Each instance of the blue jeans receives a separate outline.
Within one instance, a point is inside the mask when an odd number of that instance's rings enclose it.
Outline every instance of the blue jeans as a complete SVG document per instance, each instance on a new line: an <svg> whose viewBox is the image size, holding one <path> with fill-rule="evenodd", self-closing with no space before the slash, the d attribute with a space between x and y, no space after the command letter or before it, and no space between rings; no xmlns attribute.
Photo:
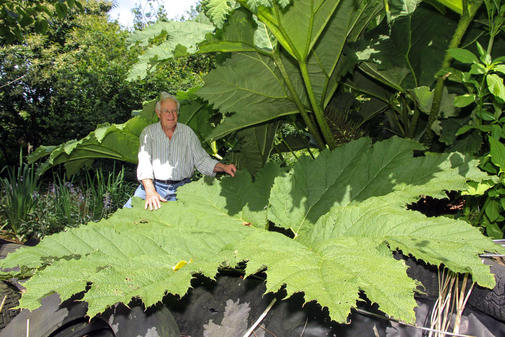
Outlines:
<svg viewBox="0 0 505 337"><path fill-rule="evenodd" d="M162 197L168 201L176 201L176 192L177 188L186 184L192 181L188 178L187 178L175 184L167 184L154 180L154 186L156 190ZM138 197L145 200L146 194L144 187L141 182L136 190L133 197ZM132 208L132 197L125 204L122 208Z"/></svg>

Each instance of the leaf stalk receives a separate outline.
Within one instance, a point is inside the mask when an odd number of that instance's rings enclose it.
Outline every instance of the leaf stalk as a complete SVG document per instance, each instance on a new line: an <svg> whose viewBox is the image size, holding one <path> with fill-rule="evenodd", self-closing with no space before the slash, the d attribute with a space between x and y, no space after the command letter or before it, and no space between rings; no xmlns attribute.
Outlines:
<svg viewBox="0 0 505 337"><path fill-rule="evenodd" d="M325 118L323 111L317 102L312 88L312 84L310 79L306 62L299 62L299 65L303 79L311 105L313 110L319 127L326 143L330 149L334 149L336 146L335 140L332 133L330 128Z"/></svg>
<svg viewBox="0 0 505 337"><path fill-rule="evenodd" d="M287 72L281 59L278 54L278 50L272 54L274 61L278 67L280 71L286 85L291 95L291 96L311 134L313 135L318 145L321 149L325 149L325 144L323 138L321 134L306 110L303 104L298 96L291 80L289 77Z"/></svg>
<svg viewBox="0 0 505 337"><path fill-rule="evenodd" d="M478 0L470 5L466 0L463 0L463 12L458 23L457 27L449 44L448 49L457 48L461 42L462 39L478 10L482 4L482 0ZM432 106L431 108L426 131L426 140L429 145L434 137L434 133L431 128L432 124L437 120L439 116L443 92L444 84L446 76L440 75L437 80L435 88ZM452 57L447 50L444 57L441 69L445 70L449 67L452 60Z"/></svg>

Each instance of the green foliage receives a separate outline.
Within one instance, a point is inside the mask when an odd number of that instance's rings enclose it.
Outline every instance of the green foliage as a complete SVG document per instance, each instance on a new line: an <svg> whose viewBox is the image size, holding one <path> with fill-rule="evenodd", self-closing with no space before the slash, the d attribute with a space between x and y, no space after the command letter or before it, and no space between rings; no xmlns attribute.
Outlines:
<svg viewBox="0 0 505 337"><path fill-rule="evenodd" d="M363 61L360 65L360 69L373 78L401 92L421 86L431 86L435 80L435 74L440 70L445 50L457 23L452 20L426 6L417 8L413 14L399 18L392 23L390 29L385 22L366 34L366 40L362 41L363 45L359 47L357 52L359 59Z"/></svg>
<svg viewBox="0 0 505 337"><path fill-rule="evenodd" d="M38 174L41 175L48 169L56 165L64 163L69 176L75 174L78 170L84 166L90 166L96 158L106 158L119 160L132 163L137 163L137 153L139 145L139 137L142 130L148 125L157 121L158 117L154 111L155 102L154 100L145 104L143 110L136 116L122 124L103 125L84 138L79 140L72 140L58 146L42 146L29 156L29 160L32 162L36 161L46 156L50 156L47 160L38 170Z"/></svg>
<svg viewBox="0 0 505 337"><path fill-rule="evenodd" d="M205 79L205 85L198 91L198 95L207 100L223 113L234 112L232 116L225 118L224 122L217 126L208 137L212 139L218 139L243 128L260 124L284 116L299 113L295 104L291 98L280 74L271 58L255 53L237 52L222 65L209 73Z"/></svg>
<svg viewBox="0 0 505 337"><path fill-rule="evenodd" d="M305 1L297 1L287 7L288 2L283 2L280 7L269 2L240 2L240 6L232 11L234 3L221 1L211 2L209 15L218 22L231 13L224 25L199 45L198 53L223 52L232 52L233 56L208 75L206 83L198 94L222 112L231 112L233 116L227 116L211 137L217 139L235 131L293 114L301 115L306 126L321 148L326 144L333 148L335 143L324 112L338 86L338 81L352 66L352 58L344 57L344 43L356 40L383 7L381 2L363 2L329 0L319 2L314 7ZM146 53L155 62L191 51L181 44L150 48ZM143 44L152 37L154 42L160 38L164 39L161 28L152 27L154 33L142 37ZM143 61L137 64L145 69L147 63ZM174 38L176 42L182 39Z"/></svg>
<svg viewBox="0 0 505 337"><path fill-rule="evenodd" d="M269 159L274 146L274 143L279 123L268 123L243 129L236 133L236 143L231 152L228 159L236 165L240 169L246 169L249 173L253 175L265 165Z"/></svg>
<svg viewBox="0 0 505 337"><path fill-rule="evenodd" d="M434 93L431 88L435 80L435 76L441 68L446 48L456 26L456 22L439 13L428 6L420 6L411 14L399 17L389 25L385 22L365 34L365 39L359 41L355 48L358 59L362 61L359 65L359 71L366 74L366 78L356 73L350 85L353 90L364 95L377 110L381 108L387 119L387 129L398 136L420 139L427 128L426 123L431 110ZM451 97L445 89L443 96L442 112L445 118L453 115L454 109Z"/></svg>
<svg viewBox="0 0 505 337"><path fill-rule="evenodd" d="M125 111L125 106L131 105L131 89L123 85L125 74L124 68L133 61L134 52L128 52L124 43L127 34L119 32L118 26L107 22L106 14L107 8L100 7L103 2L89 0L86 4L86 12L61 19L57 17L52 19L46 35L32 34L25 36L26 43L0 47L2 82L0 91L1 149L7 162L13 163L17 154L11 149L18 149L20 144L33 146L62 143L72 137L82 137L102 122L123 120L130 110Z"/></svg>
<svg viewBox="0 0 505 337"><path fill-rule="evenodd" d="M47 34L26 34L25 42L0 47L0 144L1 158L8 164L16 164L19 146L36 148L40 145L52 146L85 137L99 126L108 123L122 124L131 117L131 110L141 109L143 101L157 96L160 91L177 92L202 84L201 76L206 73L213 63L212 57L195 55L168 62L160 67L146 79L126 82L129 70L143 50L142 46L128 47L127 40L130 33L121 30L117 24L108 22L107 13L111 3L95 0L85 2L85 11L67 16L63 19L56 16L50 20Z"/></svg>
<svg viewBox="0 0 505 337"><path fill-rule="evenodd" d="M493 60L487 51L486 51L477 43L480 53L479 57L469 50L460 48L450 49L449 52L457 61L465 65L466 71L461 71L457 69L453 69L454 75L449 76L449 80L463 84L468 92L455 98L454 103L458 108L473 107L468 123L462 126L456 133L457 137L473 130L477 130L485 134L491 134L494 138L499 139L503 137L501 129L505 120L502 115L502 111L505 100L505 86L503 83L503 71L502 69L505 65L505 59L501 57Z"/></svg>
<svg viewBox="0 0 505 337"><path fill-rule="evenodd" d="M141 31L136 31L131 34L128 40L128 44L138 44L145 47L149 47L140 55L138 61L129 71L128 79L133 80L146 77L148 73L156 71L156 64L161 61L165 60L188 53L194 53L196 50L196 44L202 41L207 33L213 32L214 28L211 24L189 21L170 21L168 22L160 21L147 27Z"/></svg>
<svg viewBox="0 0 505 337"><path fill-rule="evenodd" d="M7 173L5 177L0 178L0 186L2 195L4 199L0 206L0 210L6 222L1 224L4 235L12 237L18 240L22 240L24 236L22 229L23 222L27 220L29 214L35 206L36 202L35 194L39 187L39 181L33 165L29 165L22 160L22 156L20 156L19 166L15 167L7 167L2 170L6 169Z"/></svg>
<svg viewBox="0 0 505 337"><path fill-rule="evenodd" d="M206 6L206 13L211 19L217 27L221 28L226 20L227 17L239 3L243 5L243 2L235 0L209 0ZM279 5L283 8L287 6L291 2L288 0L249 0L246 4L254 10L260 6L264 6L269 7Z"/></svg>
<svg viewBox="0 0 505 337"><path fill-rule="evenodd" d="M0 3L0 45L25 41L23 35L33 30L42 34L46 33L52 17L56 16L63 19L71 10L83 10L83 6L79 0L33 0L29 1L17 0L5 0Z"/></svg>
<svg viewBox="0 0 505 337"><path fill-rule="evenodd" d="M496 239L500 239L504 237L505 229L505 183L504 177L505 167L505 147L499 139L492 136L488 136L488 140L490 147L490 152L482 157L480 167L485 171L493 175L493 181L478 185L481 189L469 195L464 211L467 219L476 226L481 227L489 237Z"/></svg>
<svg viewBox="0 0 505 337"><path fill-rule="evenodd" d="M93 175L87 173L85 179L79 183L54 174L52 183L42 186L38 182L35 187L32 180L36 179L35 171L32 167L25 164L22 171L23 179L17 179L14 183L6 182L7 178L2 179L2 191L6 192L4 198L0 199L0 204L6 223L2 232L2 237L22 241L31 240L39 240L45 236L59 232L67 228L75 227L90 221L96 221L109 216L129 199L135 187L124 180L124 168L117 172L113 171L105 175L102 169L95 170ZM17 203L12 201L13 192L18 196ZM31 182L32 188L27 192L27 187ZM24 209L19 210L23 205ZM29 168L27 173L25 168Z"/></svg>
<svg viewBox="0 0 505 337"><path fill-rule="evenodd" d="M430 154L414 157L412 152L421 146L411 141L394 138L371 146L370 140L362 139L323 153L315 160L302 159L287 175L275 166L269 166L258 172L254 182L246 172L238 172L236 178L226 178L221 181L204 179L182 187L178 193L178 201L163 204L160 210L152 212L144 211L141 200L135 201L133 209L121 209L109 219L48 237L35 247L20 249L2 261L2 268L21 266L21 271L35 274L23 285L27 288L19 306L35 310L44 296L56 291L63 300L86 289L83 300L88 302L88 314L91 318L116 302L128 303L134 297L140 297L148 307L157 303L167 292L181 296L186 293L193 275L197 273L213 278L219 266L234 266L241 261L247 261L246 276L267 268L267 292L275 292L284 287L288 296L304 291L306 302L315 300L328 309L332 320L345 322L361 291L384 312L398 319L411 322L415 320L413 294L417 283L407 277L404 263L393 258L391 251L399 250L436 265L444 264L453 271L468 273L482 286L494 287L494 279L477 255L485 251L503 251L488 239L482 237L477 229L464 222L442 217L428 217L406 209L406 205L422 195L441 195L444 191L466 189L466 179L480 181L487 176L478 170L475 161L466 159L459 154ZM294 230L294 240L275 231L265 230L268 218L278 226Z"/></svg>
<svg viewBox="0 0 505 337"><path fill-rule="evenodd" d="M216 109L234 113L215 130L214 137L220 137L232 131L290 114L299 114L303 117L305 124L320 146L325 143L333 148L334 140L323 112L338 87L338 81L349 69L348 61L343 52L344 44L357 38L380 9L383 4L377 2L329 1L320 2L319 6L310 7L309 2L296 1L283 11L275 6L271 8L261 7L256 10L246 6L248 11L235 10L221 32L200 45L201 51L229 51L234 52L231 58L208 75L205 86L199 91L199 95L208 100ZM259 35L269 37L270 44L258 43L269 39L259 39ZM251 12L257 14L258 24L251 18ZM309 114L315 116L315 121Z"/></svg>
<svg viewBox="0 0 505 337"><path fill-rule="evenodd" d="M460 146L466 140L473 153L482 155L480 167L494 176L494 183L478 196L468 197L465 213L470 222L482 228L488 236L495 238L502 238L505 230L505 205L501 201L505 193L503 181L503 170L505 163L505 147L502 143L505 138L505 119L503 112L505 100L505 87L503 80L505 65L505 57L492 58L492 53L496 38L503 28L505 23L503 16L505 12L505 4L485 1L488 23L486 29L489 35L486 49L479 42L475 43L475 52L465 48L453 48L448 50L448 54L457 61L451 69L448 79L454 83L464 88L463 93L455 97L454 104L459 109L460 115L458 119L453 118L446 121L443 127L447 129L442 140L453 147Z"/></svg>

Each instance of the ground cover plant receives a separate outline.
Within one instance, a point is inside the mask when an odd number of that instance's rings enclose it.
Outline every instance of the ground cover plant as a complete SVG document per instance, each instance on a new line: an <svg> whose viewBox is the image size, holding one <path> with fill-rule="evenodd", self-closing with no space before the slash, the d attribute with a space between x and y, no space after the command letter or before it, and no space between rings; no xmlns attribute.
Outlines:
<svg viewBox="0 0 505 337"><path fill-rule="evenodd" d="M87 223L109 217L114 211L125 203L133 192L135 186L124 178L124 168L106 173L100 168L85 174L81 181L54 173L49 182L43 182L37 177L35 167L22 162L18 168L8 167L9 175L0 180L2 195L0 199L0 214L1 228L0 237L10 241L35 243L45 236Z"/></svg>
<svg viewBox="0 0 505 337"><path fill-rule="evenodd" d="M221 266L235 267L241 261L247 261L246 276L266 269L267 279L267 292L275 292L284 286L288 296L303 291L306 301L316 301L329 309L330 317L339 322L345 322L361 291L384 312L396 318L411 322L415 320L413 296L417 282L407 277L405 263L393 258L392 252L398 250L435 265L443 264L453 271L472 274L473 279L482 286L494 287L494 278L477 255L485 251L501 251L492 241L482 236L476 228L464 222L443 217L429 218L420 213L406 210L406 206L421 195L441 196L447 190L465 190L467 179L479 181L488 177L476 167L477 163L458 154L428 154L414 157L413 151L423 149L417 142L395 138L372 145L369 139L363 138L333 150L321 153L317 159L301 158L289 172L270 164L258 173L253 181L248 173L242 172L236 177L220 181L204 179L181 188L178 202L164 204L159 211L145 212L140 199L133 209L122 209L106 220L47 237L36 247L24 248L8 256L2 263L2 268L20 267L23 274L33 275L24 285L27 289L20 302L21 307L36 309L45 295L56 291L63 300L85 290L83 300L88 301L88 313L91 318L116 302L128 302L138 296L148 307L160 301L167 292L181 296L185 294L195 273L213 278ZM268 229L270 222L289 231L292 237Z"/></svg>
<svg viewBox="0 0 505 337"><path fill-rule="evenodd" d="M33 164L29 165L24 162L20 155L20 162L18 167L3 167L7 173L5 177L0 178L0 190L2 191L1 206L1 211L6 223L1 224L3 231L7 227L14 237L19 238L23 236L22 230L23 222L26 221L30 212L34 208L36 201L36 193L40 187L40 183L35 171Z"/></svg>

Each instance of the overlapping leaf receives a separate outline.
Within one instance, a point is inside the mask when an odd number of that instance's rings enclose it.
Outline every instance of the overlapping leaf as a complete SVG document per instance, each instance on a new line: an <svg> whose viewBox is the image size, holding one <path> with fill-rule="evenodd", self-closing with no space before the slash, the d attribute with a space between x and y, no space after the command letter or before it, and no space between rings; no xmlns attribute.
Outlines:
<svg viewBox="0 0 505 337"><path fill-rule="evenodd" d="M430 195L436 197L445 197L444 190L460 190L466 188L466 179L482 180L485 176L476 166L476 161L469 161L459 154L429 154L425 156L413 157L413 151L423 149L419 143L395 137L372 146L369 139L363 138L336 149L332 152L323 152L316 161L307 159L298 161L290 175L277 179L271 193L271 209L268 219L281 226L292 229L295 234L312 231L312 227L321 215L326 214L333 206L345 206L351 203L361 202L371 197L388 196L396 201L398 207L405 207L407 203L414 201L421 195Z"/></svg>
<svg viewBox="0 0 505 337"><path fill-rule="evenodd" d="M206 7L207 11L207 14L217 27L221 28L227 17L233 10L237 4L237 0L209 0ZM248 0L247 3L253 10L260 6L264 6L269 7L276 3L282 7L286 7L291 2L288 0Z"/></svg>
<svg viewBox="0 0 505 337"><path fill-rule="evenodd" d="M250 16L242 10L236 11L230 18L220 35L208 40L200 46L200 51L216 51L235 52L229 60L211 72L205 79L206 84L197 94L222 111L235 113L216 128L211 137L216 139L236 130L265 122L288 114L301 113L301 107L295 104L298 100L305 110L311 110L307 93L312 92L322 109L326 106L337 88L338 81L352 63L346 63L342 48L347 40L356 38L367 25L372 13L383 5L376 1L362 1L357 4L352 0L335 1L296 1L285 10L275 7L268 8L264 7L258 9L259 23L254 22ZM275 42L282 44L281 53L273 55L267 45L258 45L257 39L263 24L270 33L275 36ZM300 70L300 63L307 64L309 81L303 81Z"/></svg>
<svg viewBox="0 0 505 337"><path fill-rule="evenodd" d="M88 315L93 316L102 311L108 306L119 301L127 303L134 297L139 295L148 307L159 301L168 289L173 294L183 295L189 287L192 274L201 273L212 278L221 264L228 261L234 266L237 262L233 252L228 251L233 247L232 243L250 235L254 227L248 227L253 220L264 227L266 223L266 210L264 206L268 198L269 186L273 181L272 175L266 172L265 176L256 188L246 173L238 174L237 181L241 183L241 192L245 193L241 199L220 196L221 186L215 181L202 180L180 189L179 197L188 200L188 203L180 202L166 203L158 212L144 212L142 201L138 201L133 209L122 209L111 218L46 238L37 247L20 250L1 263L3 268L22 265L28 268L38 268L47 264L47 267L32 277L25 285L29 291L23 296L21 306L33 309L40 305L40 299L52 292L58 292L63 299L86 289L86 283L91 282L92 286L83 299L89 303ZM173 269L181 261L187 261L186 265L178 270ZM254 196L249 202L244 201L246 195ZM230 215L226 208L238 211ZM271 167L272 172L276 173L279 168Z"/></svg>
<svg viewBox="0 0 505 337"><path fill-rule="evenodd" d="M221 66L209 73L205 79L207 84L198 91L198 95L207 100L222 112L237 112L234 116L226 119L224 124L217 127L210 136L216 139L236 130L268 121L283 116L298 113L297 107L288 94L282 77L271 58L254 52L241 52L235 54Z"/></svg>
<svg viewBox="0 0 505 337"><path fill-rule="evenodd" d="M217 32L213 35L208 36L206 40L199 44L198 48L200 53L217 52L227 52L250 51L261 50L272 51L274 43L268 35L263 24L258 25L252 18L252 14L242 7L233 12L222 29Z"/></svg>
<svg viewBox="0 0 505 337"><path fill-rule="evenodd" d="M403 91L424 85L431 86L435 79L435 75L440 69L445 51L455 28L455 23L436 11L420 7L412 14L401 17L394 21L390 28L385 23L367 34L367 45L362 47L358 53L360 59L365 60L360 67L367 74L398 91Z"/></svg>
<svg viewBox="0 0 505 337"><path fill-rule="evenodd" d="M237 141L237 146L231 154L231 162L235 163L239 169L246 169L253 175L265 165L271 154L273 147L277 129L279 125L279 121L272 121L272 122L246 128L238 131L236 135Z"/></svg>
<svg viewBox="0 0 505 337"><path fill-rule="evenodd" d="M69 141L57 147L39 147L28 159L33 162L46 156L50 156L47 160L38 170L38 174L43 174L48 168L64 163L69 175L76 173L80 168L86 165L90 165L95 159L102 158L115 159L133 163L137 163L137 155L140 133L146 126L156 121L157 117L154 111L154 106L155 102L151 101L146 103L141 111L133 118L122 124L116 124L100 126L83 139Z"/></svg>
<svg viewBox="0 0 505 337"><path fill-rule="evenodd" d="M306 60L315 45L331 19L340 1L338 0L314 0L312 1L294 1L292 5L286 10L282 10L277 7L263 7L259 8L257 14L260 21L264 22L280 43L295 60Z"/></svg>
<svg viewBox="0 0 505 337"><path fill-rule="evenodd" d="M186 292L193 274L199 272L212 278L221 264L233 265L239 261L247 261L247 275L266 268L267 278L267 291L276 291L285 286L288 296L303 291L306 301L315 300L328 309L332 319L344 322L362 292L382 310L393 317L408 321L415 320L413 294L416 283L407 277L405 264L394 259L391 252L397 249L434 264L444 264L455 271L472 273L473 279L483 286L493 287L494 280L487 267L481 263L478 253L501 250L467 223L442 217L428 218L404 207L420 194L439 196L447 189L465 189L467 179L482 180L486 176L477 170L475 162L464 158L460 154L414 156L412 152L421 146L409 140L395 138L372 145L365 139L352 142L332 152L324 152L315 160L302 160L287 176L276 167L270 167L258 173L254 182L245 171L219 182L215 180L204 180L181 187L178 201L164 204L158 212L143 211L141 201L132 209L121 210L110 219L46 238L36 247L19 250L2 261L2 268L21 265L27 268L43 268L25 283L27 290L22 299L21 306L35 309L46 294L56 291L65 299L90 287L84 296L91 316L119 301L129 302L132 297L140 297L148 306L157 303L166 292L181 295ZM267 206L270 219L280 226L293 229L297 235L294 240L279 233L265 231Z"/></svg>
<svg viewBox="0 0 505 337"><path fill-rule="evenodd" d="M153 25L146 27L143 31L139 31L132 34L129 39L131 43L138 43L142 45L147 45L149 40L157 36L164 31L168 34L168 37L161 43L147 49L145 53L140 56L138 61L130 70L128 78L132 80L139 77L144 78L147 74L149 69L157 62L174 57L174 53L176 53L176 48L183 49L183 54L188 53L195 53L197 44L204 40L206 34L211 32L215 29L213 25L199 22L189 21L172 21L164 22L160 21Z"/></svg>

